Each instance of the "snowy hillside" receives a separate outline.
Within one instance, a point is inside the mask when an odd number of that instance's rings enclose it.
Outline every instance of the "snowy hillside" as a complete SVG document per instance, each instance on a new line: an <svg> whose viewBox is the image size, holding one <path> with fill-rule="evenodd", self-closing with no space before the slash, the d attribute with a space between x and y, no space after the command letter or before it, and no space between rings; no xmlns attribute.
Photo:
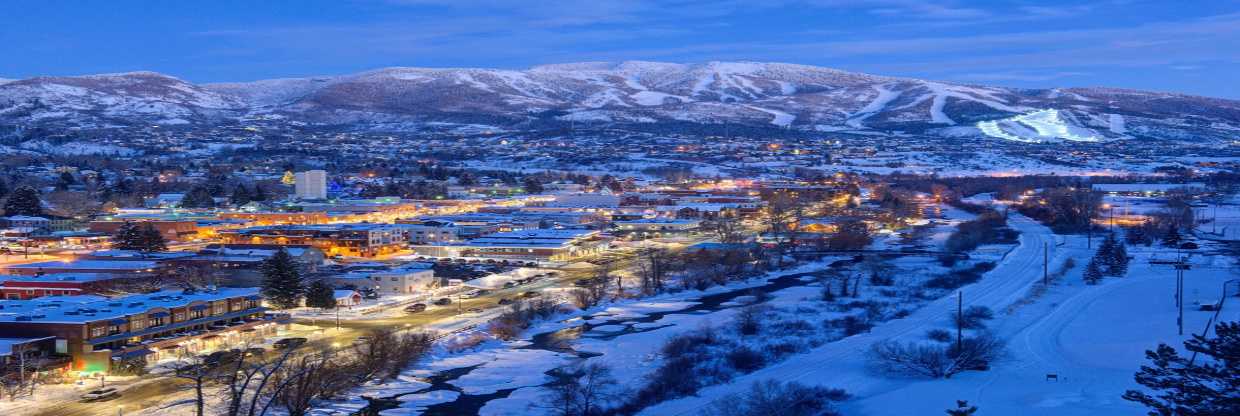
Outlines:
<svg viewBox="0 0 1240 416"><path fill-rule="evenodd" d="M580 63L539 66L525 70L393 67L343 76L277 79L250 82L195 85L171 77L147 72L79 77L41 77L0 84L0 122L16 124L57 123L89 127L154 122L208 123L249 115L273 114L312 124L351 125L441 123L517 125L534 121L637 125L656 122L725 123L816 131L904 132L943 136L967 135L1028 142L1064 140L1106 140L1135 137L1196 140L1229 138L1240 125L1240 102L1184 95L1101 88L1033 90L979 86L872 75L804 65L749 62L715 62L688 64L631 61L619 63Z"/></svg>

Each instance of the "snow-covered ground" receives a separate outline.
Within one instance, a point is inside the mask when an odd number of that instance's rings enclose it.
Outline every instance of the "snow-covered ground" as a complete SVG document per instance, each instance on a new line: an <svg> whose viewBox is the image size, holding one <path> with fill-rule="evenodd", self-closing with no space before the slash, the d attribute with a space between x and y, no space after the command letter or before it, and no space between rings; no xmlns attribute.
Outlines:
<svg viewBox="0 0 1240 416"><path fill-rule="evenodd" d="M842 405L846 415L889 415L934 414L954 405L956 399L968 400L988 414L1021 415L1125 415L1142 413L1142 408L1119 398L1124 390L1136 387L1131 376L1145 362L1143 352L1162 342L1177 346L1187 337L1176 335L1172 272L1167 266L1147 264L1152 252L1135 249L1128 277L1108 279L1096 287L1081 284L1080 270L1091 252L1083 238L1068 238L1061 247L1047 228L1015 215L1010 223L1022 232L1020 246L980 282L963 288L967 305L985 305L998 312L991 329L1008 343L1008 356L989 371L964 373L947 380L900 379L876 374L866 368L866 353L872 344L886 339L916 337L947 320L956 298L943 298L905 318L877 326L873 331L833 343L740 378L729 384L705 389L698 396L671 401L645 410L646 415L693 415L723 395L745 390L753 381L768 379L818 384L845 389L856 398ZM1186 282L1185 333L1202 331L1210 313L1195 311L1194 302L1216 302L1223 280L1235 277L1225 259L1201 256ZM1028 304L1022 302L1042 278L1042 243L1049 243L1052 268L1073 257L1079 265L1043 296ZM1240 307L1224 312L1223 320L1240 320ZM1060 382L1046 381L1046 374L1058 374Z"/></svg>

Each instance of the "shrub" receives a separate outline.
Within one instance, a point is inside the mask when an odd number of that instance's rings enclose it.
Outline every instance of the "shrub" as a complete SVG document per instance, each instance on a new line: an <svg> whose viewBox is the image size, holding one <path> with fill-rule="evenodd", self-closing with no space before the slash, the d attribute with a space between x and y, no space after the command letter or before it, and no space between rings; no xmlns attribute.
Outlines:
<svg viewBox="0 0 1240 416"><path fill-rule="evenodd" d="M725 355L726 360L731 367L742 373L748 373L761 368L765 365L765 358L758 352L746 346L740 346Z"/></svg>
<svg viewBox="0 0 1240 416"><path fill-rule="evenodd" d="M839 416L832 403L847 399L848 395L843 390L804 385L794 382L783 383L773 380L764 380L753 384L748 392L725 396L711 405L702 415L709 416L739 416L762 415L799 416Z"/></svg>
<svg viewBox="0 0 1240 416"><path fill-rule="evenodd" d="M1004 347L1001 341L987 334L965 339L958 347L954 342L948 345L939 345L916 342L903 343L892 340L877 343L871 346L871 364L877 369L887 373L935 378L947 378L964 371L988 369L990 363L1002 353Z"/></svg>
<svg viewBox="0 0 1240 416"><path fill-rule="evenodd" d="M951 342L954 338L951 332L943 329L932 329L926 332L926 338L934 341L941 342Z"/></svg>

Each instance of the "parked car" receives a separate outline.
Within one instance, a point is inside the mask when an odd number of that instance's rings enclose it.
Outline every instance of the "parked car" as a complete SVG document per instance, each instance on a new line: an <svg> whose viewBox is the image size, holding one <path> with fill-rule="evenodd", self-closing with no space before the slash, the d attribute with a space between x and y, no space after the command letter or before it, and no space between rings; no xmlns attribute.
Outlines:
<svg viewBox="0 0 1240 416"><path fill-rule="evenodd" d="M541 296L541 292L535 291L527 291L522 294L522 296L526 298L530 298L534 297Z"/></svg>
<svg viewBox="0 0 1240 416"><path fill-rule="evenodd" d="M472 290L474 291L467 292L463 294L462 293L462 298L469 299L475 298L482 295L484 292L480 290Z"/></svg>
<svg viewBox="0 0 1240 416"><path fill-rule="evenodd" d="M499 305L506 305L511 304L515 301L509 298L500 298L498 302Z"/></svg>
<svg viewBox="0 0 1240 416"><path fill-rule="evenodd" d="M226 351L218 351L208 354L203 360L203 364L210 366L215 366L228 363L233 362L242 355L240 350L228 350Z"/></svg>
<svg viewBox="0 0 1240 416"><path fill-rule="evenodd" d="M82 394L80 397L82 401L99 401L121 396L119 392L116 388L108 387L92 390Z"/></svg>
<svg viewBox="0 0 1240 416"><path fill-rule="evenodd" d="M573 282L574 286L581 287L585 287L589 286L594 282L590 279L580 279Z"/></svg>
<svg viewBox="0 0 1240 416"><path fill-rule="evenodd" d="M444 297L446 298L441 298L434 301L433 303L436 305L441 306L448 305L452 303L451 299Z"/></svg>
<svg viewBox="0 0 1240 416"><path fill-rule="evenodd" d="M483 309L475 307L471 308L469 308L468 307L467 312L474 313L479 313L483 311Z"/></svg>
<svg viewBox="0 0 1240 416"><path fill-rule="evenodd" d="M418 303L407 306L404 310L407 313L417 313L425 311L427 309L427 305L422 303Z"/></svg>
<svg viewBox="0 0 1240 416"><path fill-rule="evenodd" d="M273 348L278 349L283 349L294 348L303 344L308 340L306 338L296 337L291 338L287 338L281 339L273 343Z"/></svg>

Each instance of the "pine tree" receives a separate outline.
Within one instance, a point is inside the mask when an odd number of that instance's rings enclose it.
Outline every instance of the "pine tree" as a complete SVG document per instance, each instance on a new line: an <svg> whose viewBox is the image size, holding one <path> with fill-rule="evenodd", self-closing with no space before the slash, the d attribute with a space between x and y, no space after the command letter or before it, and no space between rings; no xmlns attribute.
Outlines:
<svg viewBox="0 0 1240 416"><path fill-rule="evenodd" d="M968 401L962 400L957 400L957 408L947 409L946 412L951 416L969 416L974 414L979 409L975 406L968 405Z"/></svg>
<svg viewBox="0 0 1240 416"><path fill-rule="evenodd" d="M61 190L68 190L70 186L76 183L76 180L72 174L67 171L63 171L65 172L61 172L56 185L56 189Z"/></svg>
<svg viewBox="0 0 1240 416"><path fill-rule="evenodd" d="M1210 339L1194 334L1191 339L1184 342L1184 349L1202 357L1194 362L1179 355L1176 349L1163 343L1153 350L1145 352L1152 365L1142 366L1135 376L1135 381L1153 392L1129 390L1122 395L1124 399L1140 403L1151 409L1150 415L1240 415L1240 395L1236 394L1240 382L1240 332L1240 322L1221 322L1215 326L1215 338Z"/></svg>
<svg viewBox="0 0 1240 416"><path fill-rule="evenodd" d="M140 230L138 238L138 250L146 253L167 251L167 247L166 240L162 234L150 223L146 223Z"/></svg>
<svg viewBox="0 0 1240 416"><path fill-rule="evenodd" d="M230 202L234 205L239 206L244 205L251 202L252 198L251 194L246 187L242 184L238 184L230 198Z"/></svg>
<svg viewBox="0 0 1240 416"><path fill-rule="evenodd" d="M337 304L335 297L335 291L325 280L321 279L313 282L306 288L305 301L306 306L322 309L328 309L335 308Z"/></svg>
<svg viewBox="0 0 1240 416"><path fill-rule="evenodd" d="M269 198L263 188L259 184L255 184L253 193L251 195L251 201L257 201L261 202L265 201Z"/></svg>
<svg viewBox="0 0 1240 416"><path fill-rule="evenodd" d="M9 190L8 185L5 181L1 180L0 181L0 197L3 197L9 194Z"/></svg>
<svg viewBox="0 0 1240 416"><path fill-rule="evenodd" d="M196 186L185 194L181 200L179 206L182 208L213 208L215 203L210 191L206 186Z"/></svg>
<svg viewBox="0 0 1240 416"><path fill-rule="evenodd" d="M526 193L533 194L538 194L543 192L544 190L542 183L535 178L531 176L527 176L523 182L523 188Z"/></svg>
<svg viewBox="0 0 1240 416"><path fill-rule="evenodd" d="M5 216L41 216L44 214L38 193L33 187L27 186L21 186L14 190L5 202L4 207Z"/></svg>
<svg viewBox="0 0 1240 416"><path fill-rule="evenodd" d="M1182 238L1177 227L1171 226L1162 239L1161 244L1165 247L1177 248L1181 244Z"/></svg>
<svg viewBox="0 0 1240 416"><path fill-rule="evenodd" d="M124 250L140 250L142 246L142 239L141 232L134 222L126 221L121 224L113 238L113 248Z"/></svg>
<svg viewBox="0 0 1240 416"><path fill-rule="evenodd" d="M1112 232L1103 240L1095 254L1093 261L1099 263L1100 269L1107 275L1111 275L1111 272L1117 267L1115 253L1116 249L1119 244Z"/></svg>
<svg viewBox="0 0 1240 416"><path fill-rule="evenodd" d="M262 291L269 304L278 309L285 309L297 307L304 292L303 280L299 270L292 257L284 248L280 248L273 256L263 262L260 269L264 277Z"/></svg>
<svg viewBox="0 0 1240 416"><path fill-rule="evenodd" d="M1088 264L1084 272L1083 277L1084 280L1087 284L1094 285L1099 283L1103 277L1103 274L1096 260L1091 260Z"/></svg>
<svg viewBox="0 0 1240 416"><path fill-rule="evenodd" d="M1111 267L1108 270L1108 275L1121 277L1127 274L1129 260L1125 245L1118 243L1112 253L1113 259L1111 263Z"/></svg>

